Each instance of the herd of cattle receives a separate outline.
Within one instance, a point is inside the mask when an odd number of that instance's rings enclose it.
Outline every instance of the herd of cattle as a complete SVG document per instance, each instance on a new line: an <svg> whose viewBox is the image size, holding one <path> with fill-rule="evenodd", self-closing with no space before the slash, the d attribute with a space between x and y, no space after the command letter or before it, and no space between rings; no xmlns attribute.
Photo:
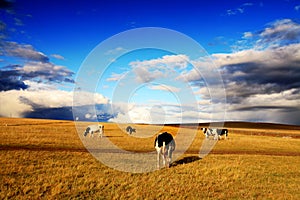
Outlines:
<svg viewBox="0 0 300 200"><path fill-rule="evenodd" d="M169 167L172 161L172 154L175 149L176 145L175 141L171 133L166 132L162 132L157 135L154 141L154 146L157 152L157 164L158 170L160 167L161 159L164 167ZM211 135L215 140L219 140L224 135L226 140L228 136L228 129L208 128L201 128L207 140L208 139L209 139ZM100 124L96 125L90 125L88 126L83 134L86 137L89 133L92 138L94 134L94 133L98 133L98 137L102 138L104 131L104 125ZM131 135L131 134L136 132L136 129L135 129L130 126L126 127L126 132Z"/></svg>

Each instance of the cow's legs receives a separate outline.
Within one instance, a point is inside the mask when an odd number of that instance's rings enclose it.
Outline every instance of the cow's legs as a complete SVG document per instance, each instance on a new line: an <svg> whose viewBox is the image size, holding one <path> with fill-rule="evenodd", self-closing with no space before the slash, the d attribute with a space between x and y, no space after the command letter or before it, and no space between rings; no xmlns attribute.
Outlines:
<svg viewBox="0 0 300 200"><path fill-rule="evenodd" d="M167 167L169 168L172 161L172 148L170 145L167 152Z"/></svg>
<svg viewBox="0 0 300 200"><path fill-rule="evenodd" d="M217 140L219 140L219 136L220 137L218 133L215 133L214 135L214 139Z"/></svg>
<svg viewBox="0 0 300 200"><path fill-rule="evenodd" d="M156 148L157 152L157 169L160 169L160 162L161 152L161 148L158 147Z"/></svg>
<svg viewBox="0 0 300 200"><path fill-rule="evenodd" d="M162 148L161 152L162 150L161 154L162 152L163 166L166 166L166 152L167 154L166 150L166 146L165 142L163 142L163 146L160 148Z"/></svg>
<svg viewBox="0 0 300 200"><path fill-rule="evenodd" d="M205 135L207 140L208 138L209 140L209 134L207 132Z"/></svg>

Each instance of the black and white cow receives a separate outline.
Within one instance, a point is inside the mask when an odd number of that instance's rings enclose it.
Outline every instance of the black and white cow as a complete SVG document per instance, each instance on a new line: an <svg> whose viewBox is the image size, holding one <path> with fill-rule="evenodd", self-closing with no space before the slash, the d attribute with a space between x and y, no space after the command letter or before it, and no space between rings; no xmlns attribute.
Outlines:
<svg viewBox="0 0 300 200"><path fill-rule="evenodd" d="M226 140L228 136L228 129L224 129L210 128L201 128L201 129L205 135L208 140L209 138L209 136L214 136L214 139L217 140L221 139L221 135L222 137L224 134Z"/></svg>
<svg viewBox="0 0 300 200"><path fill-rule="evenodd" d="M102 137L104 132L104 125L103 125L99 123L98 125L94 124L95 125L89 125L86 129L83 135L86 137L89 133L92 138L94 134L94 133L98 132L99 133L99 137L103 138Z"/></svg>
<svg viewBox="0 0 300 200"><path fill-rule="evenodd" d="M160 166L161 159L162 157L163 166L169 167L172 160L172 154L175 149L176 143L175 145L175 140L174 140L172 135L171 134L167 132L165 132L158 134L158 135L155 139L154 145L157 152L157 167L159 170Z"/></svg>
<svg viewBox="0 0 300 200"><path fill-rule="evenodd" d="M130 126L129 125L126 129L126 132L130 134L130 135L134 132L136 132L136 129L135 129Z"/></svg>

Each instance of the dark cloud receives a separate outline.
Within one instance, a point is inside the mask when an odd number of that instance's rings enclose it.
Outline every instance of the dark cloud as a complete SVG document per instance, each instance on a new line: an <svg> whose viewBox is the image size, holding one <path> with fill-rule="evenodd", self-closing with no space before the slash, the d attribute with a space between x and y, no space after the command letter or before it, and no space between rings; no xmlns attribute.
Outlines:
<svg viewBox="0 0 300 200"><path fill-rule="evenodd" d="M50 108L48 107L44 107L34 103L28 99L26 98L20 98L23 103L33 106L31 111L26 111L23 115L24 117L29 118L55 119L58 120L70 120L91 121L95 121L108 122L110 119L115 117L117 115L110 114L110 110L105 110L107 106L108 105L100 104L101 105L96 105L97 109L97 113L95 117L87 117L90 113L91 115L91 110L95 108L95 106L88 106L90 105L83 106L79 106L73 107L69 106L61 107ZM76 113L76 116L74 116L74 113Z"/></svg>
<svg viewBox="0 0 300 200"><path fill-rule="evenodd" d="M21 75L18 70L14 69L21 66L15 65L17 66L8 66L4 68L0 69L0 91L14 90L27 89L28 87L21 79Z"/></svg>
<svg viewBox="0 0 300 200"><path fill-rule="evenodd" d="M242 96L252 95L253 93L260 94L268 94L281 92L287 90L294 88L300 88L300 63L294 63L288 60L280 66L272 67L271 68L264 63L259 63L255 62L249 63L241 63L224 66L223 67L225 74L224 79L227 84L234 82L251 90L250 93L239 91L239 94L245 94Z"/></svg>
<svg viewBox="0 0 300 200"><path fill-rule="evenodd" d="M0 80L0 91L14 90L18 90L23 89L23 90L28 88L28 85L27 85L22 81L8 78L4 78ZM2 75L0 71L0 76Z"/></svg>
<svg viewBox="0 0 300 200"><path fill-rule="evenodd" d="M89 105L77 106L73 106L72 111L74 116L74 120L87 121L99 121L106 122L113 118L117 116L118 113L117 112L113 112L111 104L98 104L94 105Z"/></svg>
<svg viewBox="0 0 300 200"><path fill-rule="evenodd" d="M264 106L254 106L242 107L234 109L236 111L253 111L270 110L279 110L283 112L289 112L297 110L300 110L296 108L291 106L277 106L269 105L271 106L266 105Z"/></svg>
<svg viewBox="0 0 300 200"><path fill-rule="evenodd" d="M73 118L72 107L61 107L57 108L34 108L34 111L29 111L25 113L24 112L24 117L29 118L35 118L46 119L65 120L73 120Z"/></svg>
<svg viewBox="0 0 300 200"><path fill-rule="evenodd" d="M9 57L14 57L23 59L26 61L32 61L41 62L46 63L44 62L49 62L49 58L47 56L42 53L35 50L31 45L21 44L16 43L16 42L3 41L1 42L0 43L0 55L1 55Z"/></svg>
<svg viewBox="0 0 300 200"><path fill-rule="evenodd" d="M259 118L259 121L264 122L262 121L268 122L279 123L295 125L300 125L300 108L298 107L299 108L292 106L280 106L266 105L264 106L247 106L234 109L233 111L238 112L244 112L249 113L251 112L252 114L248 116L247 120L257 121ZM255 113L260 113L256 116ZM252 116L253 118L249 117Z"/></svg>
<svg viewBox="0 0 300 200"><path fill-rule="evenodd" d="M299 100L300 96L300 24L288 19L283 19L269 24L265 29L254 34L247 32L246 42L240 44L246 44L238 50L232 53L222 54L213 54L214 60L218 66L222 75L226 92L228 110L227 115L229 119L239 120L262 121L300 125L300 104ZM201 77L194 77L191 81L195 83L199 83ZM205 100L207 96L202 95Z"/></svg>
<svg viewBox="0 0 300 200"><path fill-rule="evenodd" d="M18 90L23 89L27 89L29 86L25 84L26 80L34 82L51 84L54 83L64 83L62 82L71 83L75 83L72 77L74 73L71 71L63 67L55 65L51 63L39 63L33 62L24 66L18 65L12 65L4 67L0 69L0 91L5 91L14 89Z"/></svg>

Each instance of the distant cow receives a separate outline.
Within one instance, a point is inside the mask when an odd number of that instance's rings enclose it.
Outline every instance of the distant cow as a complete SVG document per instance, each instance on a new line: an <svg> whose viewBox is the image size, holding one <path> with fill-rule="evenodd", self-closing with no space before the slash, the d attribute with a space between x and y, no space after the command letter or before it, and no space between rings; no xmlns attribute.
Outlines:
<svg viewBox="0 0 300 200"><path fill-rule="evenodd" d="M209 138L209 136L214 136L214 139L217 140L221 139L221 135L222 137L224 134L226 140L228 136L228 129L224 129L210 128L201 128L201 129L205 135L208 140Z"/></svg>
<svg viewBox="0 0 300 200"><path fill-rule="evenodd" d="M102 138L104 131L104 125L100 124L96 125L89 125L86 129L83 135L86 137L89 133L92 138L94 134L94 133L98 133L100 135L98 136Z"/></svg>
<svg viewBox="0 0 300 200"><path fill-rule="evenodd" d="M172 160L172 154L175 149L175 142L172 135L171 134L167 132L162 132L164 133L160 133L155 139L154 145L157 152L157 167L159 170L160 166L160 161L162 157L163 164L164 166L169 167Z"/></svg>
<svg viewBox="0 0 300 200"><path fill-rule="evenodd" d="M134 132L136 132L136 129L135 129L130 126L129 125L126 129L126 132L130 134L130 135Z"/></svg>

